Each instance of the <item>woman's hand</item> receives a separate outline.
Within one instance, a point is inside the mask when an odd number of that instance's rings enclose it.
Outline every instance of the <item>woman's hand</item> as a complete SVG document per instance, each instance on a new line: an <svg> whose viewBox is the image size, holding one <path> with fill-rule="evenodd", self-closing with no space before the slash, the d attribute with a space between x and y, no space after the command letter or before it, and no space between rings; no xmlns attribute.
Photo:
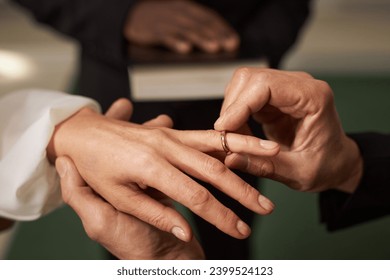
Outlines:
<svg viewBox="0 0 390 280"><path fill-rule="evenodd" d="M182 240L189 242L192 238L192 231L187 221L174 209L166 206L148 195L144 189L148 187L153 188L182 204L224 232L236 238L247 238L251 230L239 217L213 197L206 189L191 178L195 177L213 185L256 213L267 214L273 210L273 205L270 201L228 169L222 162L202 152L223 151L218 131L178 131L168 128L140 125L112 119L100 115L89 109L83 109L57 126L48 149L49 156L53 160L59 156L67 156L71 158L81 175L89 186L116 209L133 216L154 226L161 230L172 233ZM278 153L278 146L271 149L264 149L261 145L261 140L251 136L229 134L230 147L232 151L248 153L265 157L272 156Z"/></svg>

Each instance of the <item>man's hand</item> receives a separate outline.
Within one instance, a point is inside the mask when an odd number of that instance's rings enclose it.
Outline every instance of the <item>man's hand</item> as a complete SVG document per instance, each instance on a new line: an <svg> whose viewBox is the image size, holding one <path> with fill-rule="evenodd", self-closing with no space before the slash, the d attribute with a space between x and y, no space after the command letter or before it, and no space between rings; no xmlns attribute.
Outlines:
<svg viewBox="0 0 390 280"><path fill-rule="evenodd" d="M282 149L279 154L272 158L257 157L252 155L232 154L226 158L225 163L232 168L237 168L258 176L268 177L284 183L292 188L302 191L322 191L333 188L352 193L357 186L362 174L362 159L357 145L349 138L344 133L335 108L332 90L327 83L315 79L307 73L251 68L241 68L236 71L225 92L225 98L220 117L215 124L215 129L220 130L237 131L246 125L247 120L251 116L262 126L268 138L280 144Z"/></svg>
<svg viewBox="0 0 390 280"><path fill-rule="evenodd" d="M239 38L237 34L224 19L215 12L194 2L185 0L149 0L145 1L139 1L133 9L129 13L127 21L125 25L124 34L125 38L131 43L149 46L159 45L164 46L178 53L188 53L195 47L207 53L214 53L220 51L235 51L239 45Z"/></svg>
<svg viewBox="0 0 390 280"><path fill-rule="evenodd" d="M94 192L86 183L79 174L76 168L70 159L66 157L61 157L56 159L56 166L61 178L61 188L64 201L72 207L81 219L86 232L90 238L98 242L113 254L121 259L200 259L204 258L204 254L197 240L194 238L189 242L184 242L178 239L166 232L161 231L150 225L132 216L119 211ZM160 195L154 197L167 207L171 207L169 199Z"/></svg>

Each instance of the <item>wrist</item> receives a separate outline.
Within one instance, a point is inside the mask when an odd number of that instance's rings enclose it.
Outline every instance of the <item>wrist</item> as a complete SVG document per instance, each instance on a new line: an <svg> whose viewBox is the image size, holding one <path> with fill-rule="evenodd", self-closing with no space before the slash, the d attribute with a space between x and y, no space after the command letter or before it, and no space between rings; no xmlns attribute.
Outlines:
<svg viewBox="0 0 390 280"><path fill-rule="evenodd" d="M351 194L355 192L359 184L363 174L363 159L360 152L358 145L350 138L346 137L344 146L343 151L340 153L342 161L340 168L338 168L339 172L342 172L339 177L340 179L335 186L335 189L341 191Z"/></svg>
<svg viewBox="0 0 390 280"><path fill-rule="evenodd" d="M46 150L49 161L54 164L55 161L58 156L69 155L71 147L73 146L76 141L77 137L82 133L83 128L79 126L83 124L82 120L85 116L92 115L98 115L95 111L88 107L84 107L71 116L60 123L56 125L53 133Z"/></svg>

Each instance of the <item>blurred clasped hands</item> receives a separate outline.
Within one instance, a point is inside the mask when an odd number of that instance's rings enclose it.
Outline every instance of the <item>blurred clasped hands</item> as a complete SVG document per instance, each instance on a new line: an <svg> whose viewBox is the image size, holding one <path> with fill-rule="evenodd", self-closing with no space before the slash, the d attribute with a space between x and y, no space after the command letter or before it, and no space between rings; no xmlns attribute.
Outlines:
<svg viewBox="0 0 390 280"><path fill-rule="evenodd" d="M185 54L197 49L206 53L227 52L231 52L238 49L240 42L239 36L235 30L227 23L225 19L216 12L209 8L194 2L185 0L150 0L146 1L139 1L129 13L123 33L125 38L131 43L146 46L164 46L172 51Z"/></svg>

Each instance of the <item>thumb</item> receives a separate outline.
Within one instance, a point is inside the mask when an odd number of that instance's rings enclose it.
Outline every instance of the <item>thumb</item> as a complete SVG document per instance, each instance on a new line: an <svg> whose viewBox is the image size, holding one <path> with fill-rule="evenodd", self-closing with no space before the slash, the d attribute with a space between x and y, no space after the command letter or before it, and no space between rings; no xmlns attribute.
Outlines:
<svg viewBox="0 0 390 280"><path fill-rule="evenodd" d="M56 167L61 178L61 188L64 201L66 203L75 211L81 220L84 228L87 234L90 238L99 242L100 239L104 238L105 233L110 233L102 229L107 228L106 223L112 220L113 215L115 215L115 210L92 190L86 183L81 176L70 158L64 157L59 157L56 161Z"/></svg>
<svg viewBox="0 0 390 280"><path fill-rule="evenodd" d="M153 119L150 120L142 124L144 125L152 127L161 127L172 128L173 126L173 120L167 115L162 114Z"/></svg>
<svg viewBox="0 0 390 280"><path fill-rule="evenodd" d="M57 170L60 176L61 189L64 202L68 204L80 217L83 221L90 219L86 217L89 216L89 208L96 208L96 204L99 204L99 197L96 196L92 190L86 183L79 173L76 167L71 159L67 157L63 156L57 158L55 164Z"/></svg>
<svg viewBox="0 0 390 280"><path fill-rule="evenodd" d="M108 118L112 118L118 120L129 121L132 115L133 111L133 106L131 102L127 99L125 98L121 98L117 100L110 106L110 107L105 114Z"/></svg>
<svg viewBox="0 0 390 280"><path fill-rule="evenodd" d="M55 165L57 172L58 172L61 179L61 185L62 189L66 189L73 190L78 188L76 187L86 186L86 183L79 173L76 167L71 159L65 156L61 156L56 159Z"/></svg>
<svg viewBox="0 0 390 280"><path fill-rule="evenodd" d="M218 131L224 131L222 130L231 131L236 131L245 125L252 113L250 108L244 104L233 103L224 111L214 124L214 129Z"/></svg>

